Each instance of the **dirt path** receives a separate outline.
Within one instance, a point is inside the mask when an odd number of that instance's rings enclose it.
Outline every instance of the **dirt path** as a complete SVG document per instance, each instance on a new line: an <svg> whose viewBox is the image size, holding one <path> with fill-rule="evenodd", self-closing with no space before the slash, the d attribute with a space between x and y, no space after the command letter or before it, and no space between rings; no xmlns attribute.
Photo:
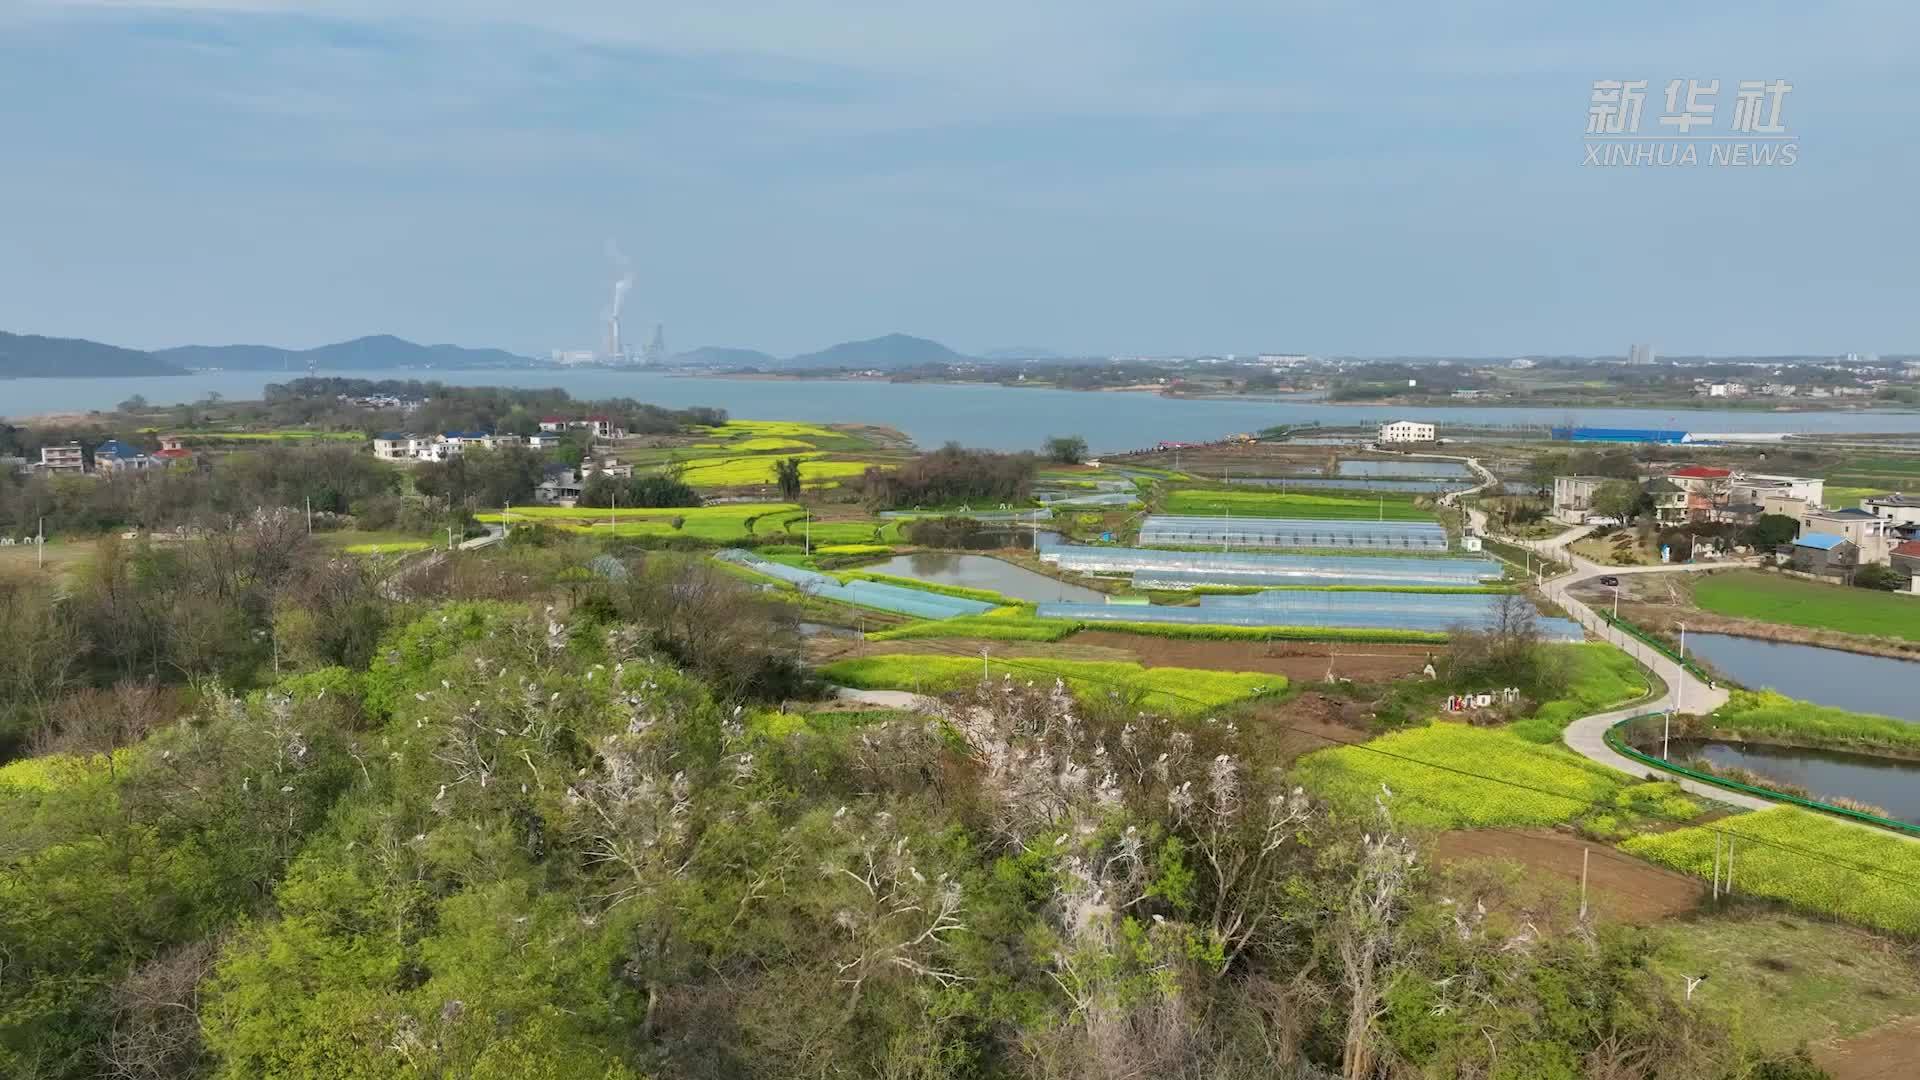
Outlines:
<svg viewBox="0 0 1920 1080"><path fill-rule="evenodd" d="M1517 862L1535 874L1546 874L1568 882L1577 889L1581 875L1583 849L1592 851L1587 865L1590 906L1599 915L1617 921L1643 924L1691 911L1706 893L1700 881L1626 855L1605 845L1562 833L1543 830L1467 830L1442 833L1435 841L1434 852L1436 859L1453 860L1483 858Z"/></svg>
<svg viewBox="0 0 1920 1080"><path fill-rule="evenodd" d="M1846 1039L1817 1044L1810 1049L1817 1065L1829 1072L1835 1080L1893 1080L1915 1076L1920 1067L1920 1015L1895 1020Z"/></svg>

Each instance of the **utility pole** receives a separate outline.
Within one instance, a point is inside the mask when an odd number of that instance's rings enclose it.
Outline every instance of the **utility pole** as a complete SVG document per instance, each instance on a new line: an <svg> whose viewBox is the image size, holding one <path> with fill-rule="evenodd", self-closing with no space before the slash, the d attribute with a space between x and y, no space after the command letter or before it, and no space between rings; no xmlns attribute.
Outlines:
<svg viewBox="0 0 1920 1080"><path fill-rule="evenodd" d="M36 560L36 569L43 569L45 544L44 533L44 515L39 520L36 542L37 555Z"/></svg>
<svg viewBox="0 0 1920 1080"><path fill-rule="evenodd" d="M1716 833L1713 870L1712 899L1716 902L1720 899L1721 869L1721 856L1722 838Z"/></svg>
<svg viewBox="0 0 1920 1080"><path fill-rule="evenodd" d="M806 517L804 530L803 555L810 555L810 535L811 511L809 507L806 512Z"/></svg>
<svg viewBox="0 0 1920 1080"><path fill-rule="evenodd" d="M305 497L306 521L306 531L309 538L312 534L312 525L313 521L312 517L311 496Z"/></svg>
<svg viewBox="0 0 1920 1080"><path fill-rule="evenodd" d="M1620 587L1617 583L1613 588L1614 598L1613 618L1616 623L1619 617L1618 613L1619 601Z"/></svg>
<svg viewBox="0 0 1920 1080"><path fill-rule="evenodd" d="M983 666L983 684L989 680L989 647L983 645L981 651Z"/></svg>
<svg viewBox="0 0 1920 1080"><path fill-rule="evenodd" d="M1732 888L1734 847L1736 843L1736 837L1729 835L1728 840L1726 870L1725 892L1730 898Z"/></svg>
<svg viewBox="0 0 1920 1080"><path fill-rule="evenodd" d="M511 501L506 499L502 519L502 538L503 540L510 534L511 508Z"/></svg>
<svg viewBox="0 0 1920 1080"><path fill-rule="evenodd" d="M1587 891L1590 854L1590 848L1583 848L1583 855L1581 881L1581 896L1579 917L1583 922L1586 918L1588 911Z"/></svg>
<svg viewBox="0 0 1920 1080"><path fill-rule="evenodd" d="M1665 725L1663 733L1662 752L1662 761L1669 760L1669 751L1668 746L1670 738L1671 722L1673 715L1673 709L1668 709L1665 715Z"/></svg>
<svg viewBox="0 0 1920 1080"><path fill-rule="evenodd" d="M1685 637L1686 633L1686 626L1684 622L1678 623L1680 632L1679 641L1679 653L1680 661L1684 666L1686 649Z"/></svg>

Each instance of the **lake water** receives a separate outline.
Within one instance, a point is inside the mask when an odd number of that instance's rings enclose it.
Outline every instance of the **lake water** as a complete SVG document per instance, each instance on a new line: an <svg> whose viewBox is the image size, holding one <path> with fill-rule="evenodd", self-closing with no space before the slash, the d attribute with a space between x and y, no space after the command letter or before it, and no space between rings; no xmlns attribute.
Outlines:
<svg viewBox="0 0 1920 1080"><path fill-rule="evenodd" d="M1103 603L1106 595L1095 590L1061 581L989 556L945 553L926 553L896 556L882 563L862 566L864 570L940 584L992 590L1013 598L1034 602L1068 600Z"/></svg>
<svg viewBox="0 0 1920 1080"><path fill-rule="evenodd" d="M1717 766L1740 766L1770 778L1794 784L1813 792L1816 796L1842 796L1885 808L1895 819L1920 825L1920 762L1903 761L1839 752L1716 742L1684 743L1676 741L1670 749L1673 761L1684 761L1691 757L1703 757Z"/></svg>
<svg viewBox="0 0 1920 1080"><path fill-rule="evenodd" d="M1805 645L1773 642L1728 635L1689 633L1686 647L1734 680L1752 688L1771 688L1794 698L1851 710L1920 722L1920 663ZM1916 603L1915 616L1920 619L1920 603Z"/></svg>
<svg viewBox="0 0 1920 1080"><path fill-rule="evenodd" d="M1081 434L1098 453L1143 448L1160 441L1204 441L1283 424L1370 425L1386 420L1413 419L1447 425L1546 427L1570 422L1585 426L1673 428L1705 432L1920 433L1920 413L1820 412L1778 414L1744 411L1459 407L1410 408L1318 404L1306 398L1255 400L1176 399L1141 393L1012 388L985 384L892 383L860 380L767 380L672 376L658 373L603 370L496 369L359 372L326 371L327 376L437 380L450 384L564 388L578 398L630 397L669 407L717 405L736 417L883 424L899 428L925 448L951 441L987 449L1037 449L1047 435ZM201 372L177 377L78 379L21 379L0 381L0 415L19 417L48 412L107 409L136 393L159 405L198 400L211 391L230 399L258 399L266 383L287 381L301 372Z"/></svg>

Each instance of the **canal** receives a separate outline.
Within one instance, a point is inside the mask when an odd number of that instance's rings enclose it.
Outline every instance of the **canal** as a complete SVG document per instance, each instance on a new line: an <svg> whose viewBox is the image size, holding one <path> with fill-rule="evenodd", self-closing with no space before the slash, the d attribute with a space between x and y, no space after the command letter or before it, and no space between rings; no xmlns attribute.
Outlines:
<svg viewBox="0 0 1920 1080"><path fill-rule="evenodd" d="M1776 747L1763 745L1709 741L1675 741L1671 747L1671 759L1679 764L1698 756L1719 767L1738 766L1770 779L1796 785L1813 793L1816 799L1841 796L1886 809L1894 819L1920 825L1920 762L1899 760L1835 751Z"/></svg>
<svg viewBox="0 0 1920 1080"><path fill-rule="evenodd" d="M1800 644L1773 642L1728 635L1699 633L1686 635L1687 649L1739 683L1752 688L1767 688L1804 701L1920 723L1920 663Z"/></svg>

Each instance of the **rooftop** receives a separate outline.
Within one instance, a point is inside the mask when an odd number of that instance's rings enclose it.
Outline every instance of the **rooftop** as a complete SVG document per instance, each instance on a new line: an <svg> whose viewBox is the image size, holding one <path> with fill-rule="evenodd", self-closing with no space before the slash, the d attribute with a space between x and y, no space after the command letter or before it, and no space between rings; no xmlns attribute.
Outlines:
<svg viewBox="0 0 1920 1080"><path fill-rule="evenodd" d="M1910 557L1920 558L1920 540L1907 541L1895 546L1892 550L1892 554Z"/></svg>
<svg viewBox="0 0 1920 1080"><path fill-rule="evenodd" d="M1920 507L1920 496L1909 495L1902 493L1890 493L1866 497L1864 502L1888 506L1913 507Z"/></svg>
<svg viewBox="0 0 1920 1080"><path fill-rule="evenodd" d="M1707 479L1717 479L1731 477L1731 471L1727 469L1699 466L1691 466L1682 468L1669 470L1667 475L1673 477Z"/></svg>
<svg viewBox="0 0 1920 1080"><path fill-rule="evenodd" d="M1850 542L1844 537L1833 534L1815 532L1805 534L1795 541L1795 546L1811 548L1818 550L1830 550L1839 545Z"/></svg>

